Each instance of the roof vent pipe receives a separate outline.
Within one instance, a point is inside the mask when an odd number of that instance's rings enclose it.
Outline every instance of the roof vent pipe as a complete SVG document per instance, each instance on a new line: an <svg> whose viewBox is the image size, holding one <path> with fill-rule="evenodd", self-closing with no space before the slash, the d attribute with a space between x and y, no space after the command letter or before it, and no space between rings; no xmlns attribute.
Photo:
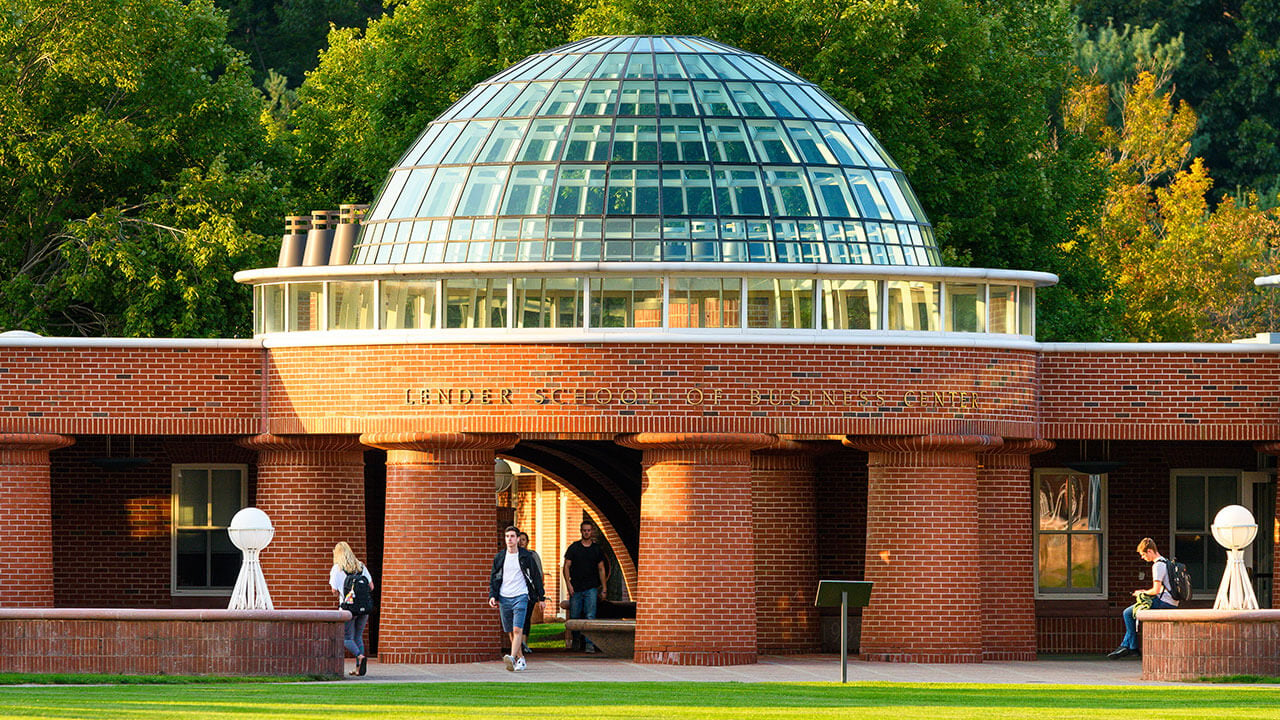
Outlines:
<svg viewBox="0 0 1280 720"><path fill-rule="evenodd" d="M368 208L368 204L344 204L340 206L338 225L334 233L333 242L328 261L328 265L348 265L353 254L353 248L360 231L362 220Z"/></svg>
<svg viewBox="0 0 1280 720"><path fill-rule="evenodd" d="M311 226L310 217L303 215L292 215L285 218L286 228L282 240L277 267L294 267L302 264L308 232Z"/></svg>
<svg viewBox="0 0 1280 720"><path fill-rule="evenodd" d="M337 211L330 210L312 211L311 228L307 236L306 250L302 265L307 266L322 266L327 264L334 237L334 228L337 224L338 215Z"/></svg>

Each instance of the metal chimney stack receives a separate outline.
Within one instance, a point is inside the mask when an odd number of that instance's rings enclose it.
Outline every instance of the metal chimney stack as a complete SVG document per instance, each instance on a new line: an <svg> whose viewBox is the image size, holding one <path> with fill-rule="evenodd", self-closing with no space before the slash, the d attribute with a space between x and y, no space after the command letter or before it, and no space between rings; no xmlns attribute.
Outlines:
<svg viewBox="0 0 1280 720"><path fill-rule="evenodd" d="M345 265L349 263L353 252L354 245L359 234L362 220L368 208L368 204L344 204L340 206L338 225L334 233L331 251L328 260L328 265Z"/></svg>
<svg viewBox="0 0 1280 720"><path fill-rule="evenodd" d="M277 267L295 267L302 264L308 235L311 225L310 218L306 216L291 215L285 217L286 229L282 240Z"/></svg>

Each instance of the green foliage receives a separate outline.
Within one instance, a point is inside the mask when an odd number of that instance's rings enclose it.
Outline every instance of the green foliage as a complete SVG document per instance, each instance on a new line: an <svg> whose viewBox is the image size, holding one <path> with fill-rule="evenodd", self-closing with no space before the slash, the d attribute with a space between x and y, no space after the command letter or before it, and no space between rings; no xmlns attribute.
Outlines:
<svg viewBox="0 0 1280 720"><path fill-rule="evenodd" d="M1052 119L1062 89L1070 79L1072 20L1063 3L962 2L958 0L887 2L792 0L705 3L692 0L600 0L583 14L576 34L659 33L699 34L768 56L814 82L866 122L905 171L937 229L944 256L949 263L1059 272L1065 287L1046 290L1040 316L1042 339L1099 339L1109 330L1082 319L1098 312L1097 299L1073 289L1095 285L1099 271L1094 261L1071 242L1075 226L1089 218L1100 197L1101 178L1090 161L1094 147L1087 139L1055 129Z"/></svg>
<svg viewBox="0 0 1280 720"><path fill-rule="evenodd" d="M227 261L255 255L257 213L275 208L259 190L272 187L271 173L257 166L267 151L258 119L263 103L240 56L225 43L225 19L208 0L64 0L12 0L0 13L0 279L0 326L58 334L148 333L210 335L236 331L247 320L229 320L237 302L243 309L246 292L225 278L209 278ZM248 201L265 199L250 213Z"/></svg>
<svg viewBox="0 0 1280 720"><path fill-rule="evenodd" d="M366 34L354 29L335 30L329 37L330 48L322 53L320 64L298 91L298 105L290 118L293 130L286 143L293 156L294 178L311 208L371 200L387 171L431 120L478 82L526 56L568 41L569 25L576 13L576 0L406 0L395 6L394 13L371 23Z"/></svg>
<svg viewBox="0 0 1280 720"><path fill-rule="evenodd" d="M273 71L287 78L291 86L296 87L316 65L320 51L326 47L326 39L331 27L365 28L369 20L382 16L381 0L216 0L219 7L227 11L229 18L229 43L248 57L257 84L265 84Z"/></svg>
<svg viewBox="0 0 1280 720"><path fill-rule="evenodd" d="M1081 22L1098 29L1113 20L1117 24L1159 28L1156 40L1184 37L1185 58L1172 75L1179 98L1189 103L1200 116L1200 125L1193 140L1192 155L1202 157L1219 182L1219 196L1229 193L1240 194L1235 188L1253 189L1263 194L1263 204L1274 204L1276 190L1280 190L1280 84L1274 80L1280 75L1280 3L1275 0L1080 0L1076 9Z"/></svg>

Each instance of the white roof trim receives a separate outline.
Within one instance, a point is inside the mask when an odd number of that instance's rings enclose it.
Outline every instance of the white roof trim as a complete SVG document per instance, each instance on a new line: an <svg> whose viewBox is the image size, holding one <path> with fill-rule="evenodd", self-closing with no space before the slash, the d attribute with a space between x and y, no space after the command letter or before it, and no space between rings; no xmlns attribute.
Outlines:
<svg viewBox="0 0 1280 720"><path fill-rule="evenodd" d="M1056 285L1059 279L1057 275L1043 272L978 268L898 265L867 265L815 263L648 262L512 262L508 263L454 263L375 265L309 266L255 269L237 272L234 277L237 282L251 284L279 281L374 279L404 276L468 275L472 276L573 275L706 275L729 276L759 275L778 276L858 276L892 279L952 279L1030 282L1040 287Z"/></svg>

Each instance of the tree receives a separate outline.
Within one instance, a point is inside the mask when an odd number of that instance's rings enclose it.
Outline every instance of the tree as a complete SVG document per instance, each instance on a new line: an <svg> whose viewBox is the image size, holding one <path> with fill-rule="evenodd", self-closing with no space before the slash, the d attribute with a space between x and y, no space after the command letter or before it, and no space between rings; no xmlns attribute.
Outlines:
<svg viewBox="0 0 1280 720"><path fill-rule="evenodd" d="M863 120L905 171L938 232L944 256L952 263L1058 272L1063 284L1041 294L1040 337L1047 339L1096 339L1111 331L1094 289L1101 271L1074 239L1074 228L1089 218L1100 198L1101 177L1091 159L1094 147L1086 137L1062 132L1055 119L1061 94L1071 78L1073 20L1062 3L963 2L959 0L884 2L796 0L739 0L717 4L688 0L599 0L579 20L577 34L658 33L698 34L765 55L814 82Z"/></svg>
<svg viewBox="0 0 1280 720"><path fill-rule="evenodd" d="M367 33L353 28L333 30L319 65L298 90L298 105L289 119L293 129L285 144L292 155L293 179L312 207L371 200L387 171L428 123L477 83L526 56L566 42L577 7L574 0L405 0L389 15L370 23Z"/></svg>
<svg viewBox="0 0 1280 720"><path fill-rule="evenodd" d="M1095 223L1082 226L1079 233L1105 270L1108 298L1120 313L1123 338L1136 341L1221 341L1253 333L1264 303L1251 279L1266 272L1264 264L1280 245L1280 211L1259 209L1256 195L1226 196L1214 207L1210 201L1213 182L1204 160L1190 157L1196 117L1188 106L1159 91L1162 82L1149 72L1142 72L1117 101L1123 122L1118 129L1105 123L1109 92L1099 82L1074 89L1067 112L1079 132L1094 136L1101 148L1097 161L1110 175L1102 213Z"/></svg>
<svg viewBox="0 0 1280 720"><path fill-rule="evenodd" d="M320 51L326 47L326 39L331 27L364 28L370 20L382 16L382 3L378 0L217 0L217 4L228 12L229 20L228 42L248 58L256 84L262 85L273 70L287 78L294 88L303 81L305 73L315 68Z"/></svg>
<svg viewBox="0 0 1280 720"><path fill-rule="evenodd" d="M182 268L213 268L209 256L260 257L265 253L259 222L277 222L261 212L274 208L261 191L279 185L260 163L266 151L259 115L263 98L252 86L243 58L225 43L226 19L206 0L66 0L57 4L36 0L11 0L0 13L0 327L64 334L222 334L244 326L211 309L221 301L244 306L247 293L227 276L195 278L186 270L182 282L194 281L195 289L183 292L168 287ZM225 198L251 196L264 201L263 207L250 209L198 194L215 190ZM169 301L184 292L205 297L181 312ZM172 241L133 242L162 227Z"/></svg>
<svg viewBox="0 0 1280 720"><path fill-rule="evenodd" d="M1219 194L1242 194L1234 189L1259 191L1263 206L1275 205L1280 187L1280 85L1274 81L1280 73L1280 3L1275 0L1079 0L1076 11L1081 22L1096 30L1111 22L1142 27L1158 26L1157 41L1184 36L1185 58L1172 75L1180 99L1189 103L1201 117L1193 142L1192 154L1201 157L1221 180Z"/></svg>

